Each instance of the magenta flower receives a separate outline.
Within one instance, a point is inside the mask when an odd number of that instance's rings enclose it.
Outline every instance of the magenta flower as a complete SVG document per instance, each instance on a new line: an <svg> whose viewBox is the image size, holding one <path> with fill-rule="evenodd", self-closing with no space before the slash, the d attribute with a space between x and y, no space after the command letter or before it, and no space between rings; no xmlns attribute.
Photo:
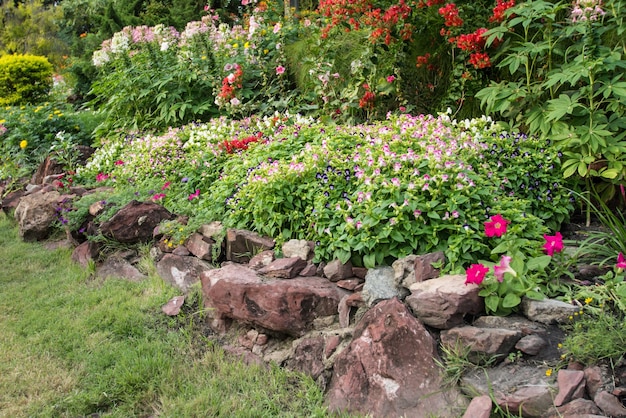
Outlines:
<svg viewBox="0 0 626 418"><path fill-rule="evenodd" d="M515 271L510 267L510 263L512 258L506 255L501 258L500 264L494 266L494 274L498 282L502 282L504 277L504 273L509 273L516 277L517 275Z"/></svg>
<svg viewBox="0 0 626 418"><path fill-rule="evenodd" d="M556 232L555 236L544 235L544 238L546 241L543 247L547 255L551 256L555 253L561 252L564 246L563 243L562 236L560 232Z"/></svg>
<svg viewBox="0 0 626 418"><path fill-rule="evenodd" d="M107 180L109 178L109 174L99 173L96 175L96 180L97 182L101 182Z"/></svg>
<svg viewBox="0 0 626 418"><path fill-rule="evenodd" d="M120 160L116 160L118 161L115 161L114 165L118 166L123 165L124 165L124 161Z"/></svg>
<svg viewBox="0 0 626 418"><path fill-rule="evenodd" d="M466 271L466 278L465 285L470 284L470 283L479 285L484 281L485 276L489 270L487 267L482 264L472 264Z"/></svg>
<svg viewBox="0 0 626 418"><path fill-rule="evenodd" d="M484 222L485 230L485 235L488 237L500 237L506 233L507 225L511 222L504 218L499 214L490 217L489 221Z"/></svg>
<svg viewBox="0 0 626 418"><path fill-rule="evenodd" d="M194 199L199 197L200 191L200 189L196 189L196 191L188 196L188 198L190 201Z"/></svg>
<svg viewBox="0 0 626 418"><path fill-rule="evenodd" d="M154 201L158 201L163 199L166 195L162 193L156 193L158 194L154 194L151 199Z"/></svg>
<svg viewBox="0 0 626 418"><path fill-rule="evenodd" d="M619 269L626 269L626 258L625 258L623 253L619 252L621 253L618 254L616 267Z"/></svg>
<svg viewBox="0 0 626 418"><path fill-rule="evenodd" d="M395 81L396 77L393 75L391 75L386 78L386 79L388 83L393 83L391 82Z"/></svg>
<svg viewBox="0 0 626 418"><path fill-rule="evenodd" d="M279 75L283 74L285 71L285 67L284 67L280 65L276 67L276 74Z"/></svg>
<svg viewBox="0 0 626 418"><path fill-rule="evenodd" d="M170 187L171 182L167 181L162 187L161 190L165 190Z"/></svg>

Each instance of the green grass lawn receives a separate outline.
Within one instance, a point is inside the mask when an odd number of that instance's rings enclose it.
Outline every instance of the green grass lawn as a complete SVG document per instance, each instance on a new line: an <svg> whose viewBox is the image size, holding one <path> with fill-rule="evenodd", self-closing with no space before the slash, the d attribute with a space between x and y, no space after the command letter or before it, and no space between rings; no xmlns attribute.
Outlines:
<svg viewBox="0 0 626 418"><path fill-rule="evenodd" d="M122 417L299 417L326 416L322 393L310 378L273 367L269 369L245 366L224 354L221 348L195 332L193 322L202 320L198 312L189 312L174 319L161 314L160 307L177 292L153 275L140 284L121 280L96 280L84 269L72 263L68 249L48 250L41 244L20 242L14 221L0 213L0 417L79 417L97 413L101 416Z"/></svg>

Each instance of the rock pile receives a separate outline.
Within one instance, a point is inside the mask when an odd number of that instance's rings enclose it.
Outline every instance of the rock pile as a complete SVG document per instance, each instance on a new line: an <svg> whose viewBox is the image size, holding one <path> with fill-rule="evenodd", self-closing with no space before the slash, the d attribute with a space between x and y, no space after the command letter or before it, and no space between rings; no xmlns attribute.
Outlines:
<svg viewBox="0 0 626 418"><path fill-rule="evenodd" d="M183 244L169 247L156 226L163 220L176 217L154 203L131 202L105 224L89 226L111 239L127 243L155 241L152 253L158 274L182 293L162 308L167 315L177 315L189 292L200 286L210 326L215 332L236 334L237 344L224 348L249 362L274 363L310 374L326 391L326 402L331 410L359 412L374 417L488 417L495 407L528 417L625 416L626 380L611 380L609 371L598 366L585 368L573 364L549 377L541 361L559 357L557 344L563 334L557 325L564 322L580 308L553 300L523 300L521 316L493 317L484 315L484 306L476 285L466 285L464 275L441 276L433 264L444 262L442 253L409 256L387 266L367 270L337 261L318 265L312 263L314 244L300 240L290 240L277 249L273 240L248 231L224 228L218 223L204 225ZM86 191L76 189L64 194L49 184L15 195L10 195L2 201L4 211L13 209L24 240L45 240L55 219L55 210L62 202ZM494 364L463 376L459 385L448 385L439 358L440 347L450 350L466 346L468 359L478 362L493 358ZM99 277L117 276L140 281L144 276L136 267L137 253L128 251L107 258L96 267ZM76 245L72 258L83 265L98 259L99 247L91 241Z"/></svg>

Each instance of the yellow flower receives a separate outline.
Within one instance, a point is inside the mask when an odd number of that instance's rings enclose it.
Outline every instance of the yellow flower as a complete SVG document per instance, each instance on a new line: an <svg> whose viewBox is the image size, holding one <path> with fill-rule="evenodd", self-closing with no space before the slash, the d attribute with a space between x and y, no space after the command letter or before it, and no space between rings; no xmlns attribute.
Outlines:
<svg viewBox="0 0 626 418"><path fill-rule="evenodd" d="M549 369L547 369L545 373L546 376L549 377L552 375L553 371L551 368Z"/></svg>
<svg viewBox="0 0 626 418"><path fill-rule="evenodd" d="M0 124L2 124L6 122L6 120L4 119L0 119Z"/></svg>
<svg viewBox="0 0 626 418"><path fill-rule="evenodd" d="M233 48L236 48L234 49L238 48L238 44L236 42L234 45L233 43Z"/></svg>
<svg viewBox="0 0 626 418"><path fill-rule="evenodd" d="M268 54L269 50L268 49L264 49L263 52L264 54Z"/></svg>
<svg viewBox="0 0 626 418"><path fill-rule="evenodd" d="M28 144L27 140L22 140L19 145L21 149L25 149L26 148Z"/></svg>
<svg viewBox="0 0 626 418"><path fill-rule="evenodd" d="M557 346L558 349L561 349L563 347L562 344L563 343L558 343Z"/></svg>
<svg viewBox="0 0 626 418"><path fill-rule="evenodd" d="M586 303L584 304L590 304L593 300L593 298L591 297L587 297L589 298L586 298L584 302Z"/></svg>

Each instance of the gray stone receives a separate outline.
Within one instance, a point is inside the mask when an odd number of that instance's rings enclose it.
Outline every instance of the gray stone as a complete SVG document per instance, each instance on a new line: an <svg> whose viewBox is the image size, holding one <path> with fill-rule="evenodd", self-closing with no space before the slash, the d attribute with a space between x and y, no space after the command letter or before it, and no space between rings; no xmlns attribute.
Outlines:
<svg viewBox="0 0 626 418"><path fill-rule="evenodd" d="M465 284L465 275L450 275L416 283L411 286L411 294L404 300L411 308L414 314L427 325L441 329L447 329L462 324L464 316L468 314L476 315L484 311L483 298L479 296L480 286L473 284Z"/></svg>
<svg viewBox="0 0 626 418"><path fill-rule="evenodd" d="M523 297L521 307L524 314L528 319L546 324L561 323L566 323L574 313L578 312L580 308L567 303L552 299L534 300Z"/></svg>
<svg viewBox="0 0 626 418"><path fill-rule="evenodd" d="M362 293L362 297L366 304L369 306L380 300L390 299L396 297L402 299L407 296L408 290L398 285L395 279L395 274L393 268L389 267L377 267L372 269L369 269L365 279L365 284Z"/></svg>
<svg viewBox="0 0 626 418"><path fill-rule="evenodd" d="M117 255L111 255L105 260L102 265L98 266L96 270L96 276L103 279L110 278L120 278L138 282L148 277L142 273L127 260Z"/></svg>
<svg viewBox="0 0 626 418"><path fill-rule="evenodd" d="M283 255L285 258L298 257L307 262L313 256L310 243L308 241L304 240L291 239L283 244L282 249Z"/></svg>
<svg viewBox="0 0 626 418"><path fill-rule="evenodd" d="M57 191L51 191L47 193L35 193L21 197L15 209L14 216L18 223L20 237L25 241L36 241L46 239L50 234L53 223L57 220L57 212L56 210L59 205L61 196Z"/></svg>
<svg viewBox="0 0 626 418"><path fill-rule="evenodd" d="M215 221L208 224L204 224L199 228L197 232L203 235L204 237L213 239L214 241L218 241L218 239L223 238L224 232L224 228L221 222Z"/></svg>
<svg viewBox="0 0 626 418"><path fill-rule="evenodd" d="M176 287L186 294L194 284L200 281L200 274L204 271L214 269L210 264L195 257L189 256L179 256L172 254L166 254L157 262L156 266L157 272L162 279Z"/></svg>

